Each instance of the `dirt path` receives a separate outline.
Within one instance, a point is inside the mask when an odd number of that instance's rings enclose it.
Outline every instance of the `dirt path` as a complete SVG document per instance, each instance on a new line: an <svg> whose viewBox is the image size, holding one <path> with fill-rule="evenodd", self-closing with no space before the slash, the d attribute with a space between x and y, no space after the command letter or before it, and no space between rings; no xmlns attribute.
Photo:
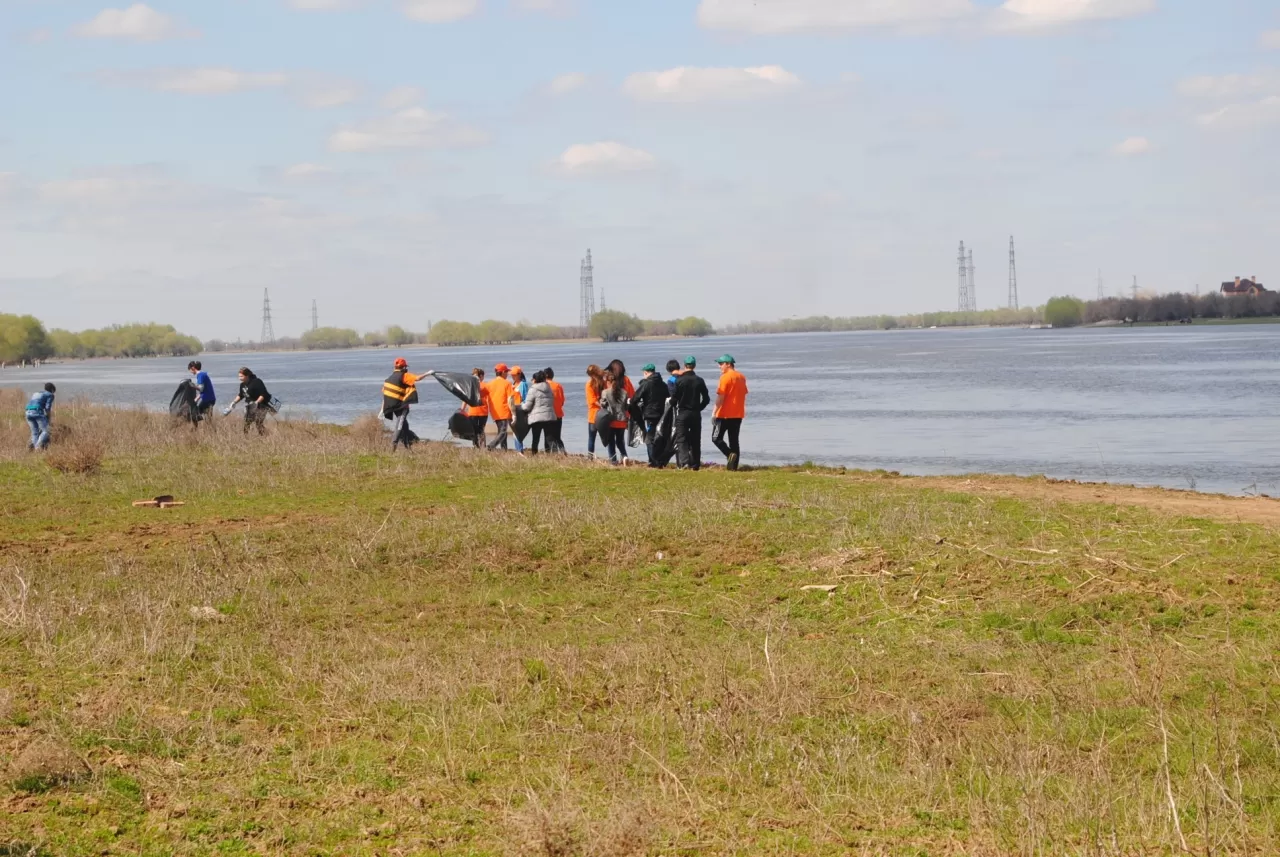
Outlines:
<svg viewBox="0 0 1280 857"><path fill-rule="evenodd" d="M1269 527L1280 527L1280 500L1267 497L1234 497L1164 489L999 476L967 476L963 477L899 477L894 480L909 485L976 494L980 493L1022 499L1112 504L1143 507L1169 515L1204 518L1218 521L1254 523Z"/></svg>

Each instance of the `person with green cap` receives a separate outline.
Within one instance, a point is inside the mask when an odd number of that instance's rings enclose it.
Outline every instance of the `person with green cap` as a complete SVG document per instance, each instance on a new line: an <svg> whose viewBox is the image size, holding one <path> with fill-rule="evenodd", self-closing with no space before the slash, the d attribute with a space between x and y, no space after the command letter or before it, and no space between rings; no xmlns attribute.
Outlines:
<svg viewBox="0 0 1280 857"><path fill-rule="evenodd" d="M706 383L696 372L696 357L688 356L684 362L685 370L679 375L672 398L675 411L673 431L677 457L677 465L679 469L699 470L701 465L701 428L702 413L711 401Z"/></svg>
<svg viewBox="0 0 1280 857"><path fill-rule="evenodd" d="M712 423L712 442L726 457L728 470L737 471L740 459L739 436L742 422L745 417L745 404L748 391L746 377L736 371L736 362L731 354L725 353L717 361L721 371Z"/></svg>
<svg viewBox="0 0 1280 857"><path fill-rule="evenodd" d="M648 456L649 467L658 467L658 459L655 455L655 436L664 414L669 393L666 381L657 373L655 364L649 363L643 367L643 377L632 400L633 407L640 413L643 427L643 434Z"/></svg>

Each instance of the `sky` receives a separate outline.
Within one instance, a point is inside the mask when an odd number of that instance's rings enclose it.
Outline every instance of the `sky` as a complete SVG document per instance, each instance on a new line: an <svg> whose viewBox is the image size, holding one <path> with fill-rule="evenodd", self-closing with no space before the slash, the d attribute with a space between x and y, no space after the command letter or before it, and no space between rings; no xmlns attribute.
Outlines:
<svg viewBox="0 0 1280 857"><path fill-rule="evenodd" d="M958 242L973 248L979 308L1007 305L1009 236L1017 238L1019 297L1024 306L1061 294L1095 297L1100 270L1105 292L1212 289L1238 274L1280 284L1280 11L1274 0L228 0L156 0L105 6L103 0L0 0L0 311L34 314L56 328L158 320L208 340L258 337L264 288L270 291L276 334L297 335L310 326L313 299L322 325L423 330L440 318L577 324L580 258L592 249L597 289L612 307L652 319L701 315L720 325L814 314L858 315L956 308Z"/></svg>

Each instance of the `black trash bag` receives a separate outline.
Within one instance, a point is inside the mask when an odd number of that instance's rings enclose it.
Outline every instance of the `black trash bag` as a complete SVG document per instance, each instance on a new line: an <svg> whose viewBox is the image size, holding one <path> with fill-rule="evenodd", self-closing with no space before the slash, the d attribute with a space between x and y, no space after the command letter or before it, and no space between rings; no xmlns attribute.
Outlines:
<svg viewBox="0 0 1280 857"><path fill-rule="evenodd" d="M518 408L513 411L512 431L517 440L523 443L530 430L530 425L528 419L528 413Z"/></svg>
<svg viewBox="0 0 1280 857"><path fill-rule="evenodd" d="M599 435L605 436L612 429L613 416L603 405L598 411L593 425Z"/></svg>
<svg viewBox="0 0 1280 857"><path fill-rule="evenodd" d="M448 423L448 428L453 437L463 440L474 441L475 437L475 428L470 418L460 412L454 412L450 417Z"/></svg>
<svg viewBox="0 0 1280 857"><path fill-rule="evenodd" d="M473 375L461 373L443 373L437 372L432 376L453 395L466 404L473 407L478 407L482 404L480 381Z"/></svg>
<svg viewBox="0 0 1280 857"><path fill-rule="evenodd" d="M171 416L184 422L193 423L198 423L201 418L196 405L197 390L195 384L189 380L184 380L179 385L171 399L169 410Z"/></svg>
<svg viewBox="0 0 1280 857"><path fill-rule="evenodd" d="M652 465L658 467L666 467L675 455L676 451L674 440L674 408L670 400L667 401L662 418L658 422L653 434L654 451Z"/></svg>
<svg viewBox="0 0 1280 857"><path fill-rule="evenodd" d="M393 452L397 445L402 445L407 449L411 447L421 439L409 428L409 423L407 417L399 421L397 432L393 440Z"/></svg>

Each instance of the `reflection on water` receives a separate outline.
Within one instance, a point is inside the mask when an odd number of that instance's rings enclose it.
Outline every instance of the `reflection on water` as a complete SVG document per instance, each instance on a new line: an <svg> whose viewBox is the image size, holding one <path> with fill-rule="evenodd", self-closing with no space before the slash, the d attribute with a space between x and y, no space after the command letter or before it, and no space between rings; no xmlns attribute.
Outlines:
<svg viewBox="0 0 1280 857"><path fill-rule="evenodd" d="M666 342L402 350L413 368L463 371L501 361L533 370L552 364L569 394L565 439L571 451L585 451L584 367L620 357L637 378L641 364L696 354L709 381L718 374L713 359L727 349L735 355L752 388L743 439L745 463L814 462L926 474L977 472L1033 474L1237 493L1280 493L1280 326L1260 326L1034 331L1023 330L913 331L749 337ZM343 423L378 409L381 381L390 373L391 351L376 351L204 356L224 403L234 397L236 367L247 362L292 411ZM64 393L116 404L162 408L185 369L186 359L102 361L0 371L0 384L27 387L52 379ZM441 388L426 386L425 404L415 409L417 431L425 437L441 436L453 402ZM704 436L705 458L719 458Z"/></svg>

